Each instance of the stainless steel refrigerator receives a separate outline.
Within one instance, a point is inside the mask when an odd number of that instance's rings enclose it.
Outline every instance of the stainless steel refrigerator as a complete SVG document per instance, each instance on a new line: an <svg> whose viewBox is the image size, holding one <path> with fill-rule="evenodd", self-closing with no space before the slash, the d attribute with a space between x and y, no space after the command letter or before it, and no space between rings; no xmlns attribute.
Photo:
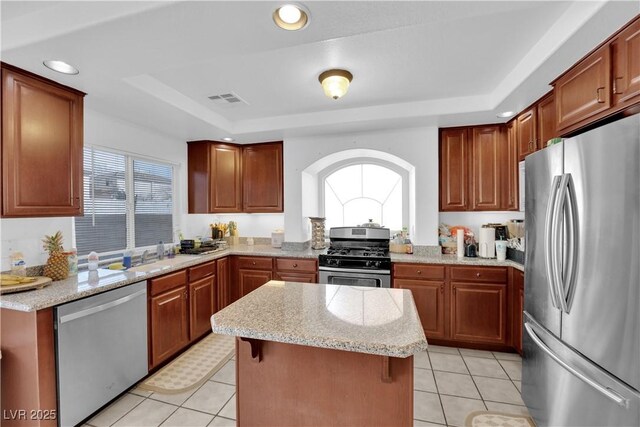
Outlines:
<svg viewBox="0 0 640 427"><path fill-rule="evenodd" d="M524 318L522 396L538 426L640 426L640 116L636 115L600 127L528 156L525 163L526 218L525 305Z"/></svg>

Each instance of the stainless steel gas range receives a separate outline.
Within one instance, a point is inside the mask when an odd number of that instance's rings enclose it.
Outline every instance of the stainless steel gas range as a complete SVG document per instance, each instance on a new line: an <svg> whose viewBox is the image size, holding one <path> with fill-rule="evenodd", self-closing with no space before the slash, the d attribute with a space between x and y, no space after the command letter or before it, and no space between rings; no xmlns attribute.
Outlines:
<svg viewBox="0 0 640 427"><path fill-rule="evenodd" d="M389 253L390 230L386 228L370 227L338 227L330 229L330 246L327 253L319 256L319 269L320 283L341 285L391 288L390 272L391 268L391 261Z"/></svg>

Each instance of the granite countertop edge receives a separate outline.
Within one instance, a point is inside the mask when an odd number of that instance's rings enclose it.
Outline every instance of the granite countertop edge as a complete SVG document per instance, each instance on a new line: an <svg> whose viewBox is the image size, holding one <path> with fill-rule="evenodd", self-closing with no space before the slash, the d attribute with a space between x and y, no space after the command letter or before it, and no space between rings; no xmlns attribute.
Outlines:
<svg viewBox="0 0 640 427"><path fill-rule="evenodd" d="M0 296L0 308L28 312L35 311L55 306L146 280L227 256L234 255L286 257L299 258L317 259L320 254L326 253L326 250L316 250L308 249L300 251L285 251L265 245L239 245L195 258L191 258L173 266L167 266L147 272L121 272L128 276L122 280L101 285L99 282L91 287L80 291L70 289L68 293L63 293L59 295L49 295L52 288L64 286L73 286L73 283L77 283L77 277L73 276L61 281L54 282L45 288ZM524 266L511 260L499 261L494 259L472 258L458 258L454 255L427 255L429 256L391 253L391 262L481 266L496 266L513 267L524 272Z"/></svg>
<svg viewBox="0 0 640 427"><path fill-rule="evenodd" d="M349 341L320 337L308 337L293 335L287 335L226 326L216 325L212 325L212 330L214 333L252 339L282 343L353 352L392 357L405 358L427 349L427 343L426 338L419 339L401 345L390 345L379 343L372 343Z"/></svg>

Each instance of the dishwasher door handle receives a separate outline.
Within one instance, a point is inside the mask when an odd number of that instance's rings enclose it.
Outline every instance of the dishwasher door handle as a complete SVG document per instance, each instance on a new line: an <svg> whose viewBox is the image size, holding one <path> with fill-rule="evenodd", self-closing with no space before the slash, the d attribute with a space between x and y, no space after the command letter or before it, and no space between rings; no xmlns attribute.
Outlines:
<svg viewBox="0 0 640 427"><path fill-rule="evenodd" d="M146 293L146 289L142 289L134 293L104 304L76 312L65 315L60 317L58 323L61 324L81 318L118 306L134 299Z"/></svg>

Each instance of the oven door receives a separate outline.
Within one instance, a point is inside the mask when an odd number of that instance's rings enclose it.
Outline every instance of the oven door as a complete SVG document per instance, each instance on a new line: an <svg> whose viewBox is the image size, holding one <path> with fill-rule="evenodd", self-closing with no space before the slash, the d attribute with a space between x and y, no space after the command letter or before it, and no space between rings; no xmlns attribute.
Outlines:
<svg viewBox="0 0 640 427"><path fill-rule="evenodd" d="M386 270L366 270L326 267L319 267L319 282L323 284L328 284L352 286L359 286L370 287L387 288L391 288L390 277L390 271Z"/></svg>

